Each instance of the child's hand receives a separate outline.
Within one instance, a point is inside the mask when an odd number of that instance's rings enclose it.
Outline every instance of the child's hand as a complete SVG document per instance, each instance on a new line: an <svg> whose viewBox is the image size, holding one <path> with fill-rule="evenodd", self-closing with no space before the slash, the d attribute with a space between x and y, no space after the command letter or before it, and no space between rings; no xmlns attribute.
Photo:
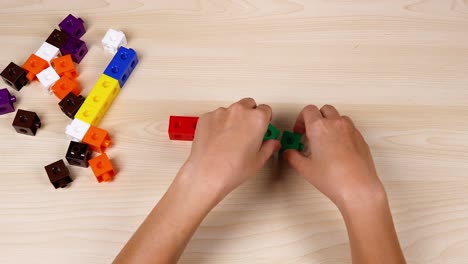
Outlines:
<svg viewBox="0 0 468 264"><path fill-rule="evenodd" d="M319 110L316 106L309 105L305 107L298 116L294 129L296 133L304 134L308 140L311 154L308 158L294 150L287 150L284 155L291 165L305 178L335 203L339 207L348 201L355 201L364 202L385 194L383 188L377 175L371 154L367 144L360 133L355 127L350 118L341 116L333 106L326 105Z"/></svg>
<svg viewBox="0 0 468 264"><path fill-rule="evenodd" d="M198 122L190 156L182 169L195 183L207 186L214 192L220 192L221 197L226 195L260 170L273 153L279 150L281 144L276 140L270 140L262 143L263 137L266 131L272 115L272 109L267 105L257 105L253 98L245 98L227 108L219 108L212 112L207 113L201 116Z"/></svg>

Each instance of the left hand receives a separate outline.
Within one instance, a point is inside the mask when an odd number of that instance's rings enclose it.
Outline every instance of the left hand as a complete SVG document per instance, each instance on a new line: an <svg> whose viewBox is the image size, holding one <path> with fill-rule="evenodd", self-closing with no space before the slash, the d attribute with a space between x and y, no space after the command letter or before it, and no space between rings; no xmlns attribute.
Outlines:
<svg viewBox="0 0 468 264"><path fill-rule="evenodd" d="M263 167L266 162L280 147L280 141L274 140L262 141L272 116L272 111L270 106L263 104L257 105L253 98L245 98L226 108L222 107L201 116L198 122L190 156L180 171L182 175L186 175L196 187L198 183L218 193L223 197L254 175Z"/></svg>

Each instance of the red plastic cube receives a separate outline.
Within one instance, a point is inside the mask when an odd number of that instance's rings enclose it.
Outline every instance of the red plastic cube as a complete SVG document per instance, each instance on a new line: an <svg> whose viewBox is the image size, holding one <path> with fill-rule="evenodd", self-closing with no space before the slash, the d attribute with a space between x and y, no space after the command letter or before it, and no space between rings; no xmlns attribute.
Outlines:
<svg viewBox="0 0 468 264"><path fill-rule="evenodd" d="M175 140L192 141L194 138L197 123L199 118L198 117L176 116L170 116L169 123L168 133L171 140Z"/></svg>

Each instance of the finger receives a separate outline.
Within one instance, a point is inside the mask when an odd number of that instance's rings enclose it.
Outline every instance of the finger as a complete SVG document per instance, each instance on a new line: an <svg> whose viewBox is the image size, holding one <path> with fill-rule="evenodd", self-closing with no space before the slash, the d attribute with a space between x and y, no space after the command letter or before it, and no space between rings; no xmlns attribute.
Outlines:
<svg viewBox="0 0 468 264"><path fill-rule="evenodd" d="M252 98L245 98L241 99L241 100L236 103L238 103L248 108L256 108L257 105L254 99Z"/></svg>
<svg viewBox="0 0 468 264"><path fill-rule="evenodd" d="M341 117L349 124L353 126L352 127L356 128L355 127L354 122L352 120L349 116L344 115L344 116Z"/></svg>
<svg viewBox="0 0 468 264"><path fill-rule="evenodd" d="M283 156L296 171L301 175L305 175L306 169L312 161L296 150L291 149L287 149L283 154Z"/></svg>
<svg viewBox="0 0 468 264"><path fill-rule="evenodd" d="M272 109L269 105L263 104L261 104L257 106L257 109L263 112L268 119L270 122L272 118Z"/></svg>
<svg viewBox="0 0 468 264"><path fill-rule="evenodd" d="M340 116L339 112L338 112L334 106L330 105L326 104L328 105L324 105L320 110L323 116L328 119L338 119Z"/></svg>
<svg viewBox="0 0 468 264"><path fill-rule="evenodd" d="M308 105L302 109L297 118L294 128L294 132L297 133L301 134L305 134L306 128L306 124L310 124L314 122L323 118L323 117L317 106L313 105Z"/></svg>
<svg viewBox="0 0 468 264"><path fill-rule="evenodd" d="M268 140L264 142L263 142L260 149L257 157L258 167L258 168L262 168L275 152L279 151L281 144L278 140Z"/></svg>

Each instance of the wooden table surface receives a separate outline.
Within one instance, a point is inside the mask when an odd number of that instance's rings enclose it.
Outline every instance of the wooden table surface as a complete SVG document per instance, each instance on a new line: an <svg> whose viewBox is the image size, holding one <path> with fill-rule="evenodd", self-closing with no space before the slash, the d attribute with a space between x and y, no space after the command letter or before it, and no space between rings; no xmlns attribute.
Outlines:
<svg viewBox="0 0 468 264"><path fill-rule="evenodd" d="M0 2L0 69L12 61L20 64L39 47L52 30L69 12L84 18L88 32L83 36L90 50L78 68L84 96L88 93L112 57L103 51L100 41L108 28L121 29L127 34L129 45L139 53L140 63L100 125L111 133L114 144L108 153L119 172L113 182L98 184L90 169L69 167L75 180L69 188L54 190L42 167L64 157L69 141L63 131L70 120L57 108L58 99L44 94L36 81L19 92L9 89L19 98L16 107L37 112L44 124L35 137L17 134L11 126L14 114L0 116L0 263L110 263L168 187L190 150L190 143L168 141L167 130L169 115L198 115L246 96L254 97L258 102L271 104L274 111L273 123L282 129L290 129L299 110L306 104L335 104L341 112L352 117L370 144L380 176L388 192L397 230L409 264L468 263L468 2L464 0L391 0L369 1L270 0L76 1L4 1ZM338 211L328 200L281 161L273 159L259 175L234 192L207 217L189 245L179 263L351 263L346 229Z"/></svg>

